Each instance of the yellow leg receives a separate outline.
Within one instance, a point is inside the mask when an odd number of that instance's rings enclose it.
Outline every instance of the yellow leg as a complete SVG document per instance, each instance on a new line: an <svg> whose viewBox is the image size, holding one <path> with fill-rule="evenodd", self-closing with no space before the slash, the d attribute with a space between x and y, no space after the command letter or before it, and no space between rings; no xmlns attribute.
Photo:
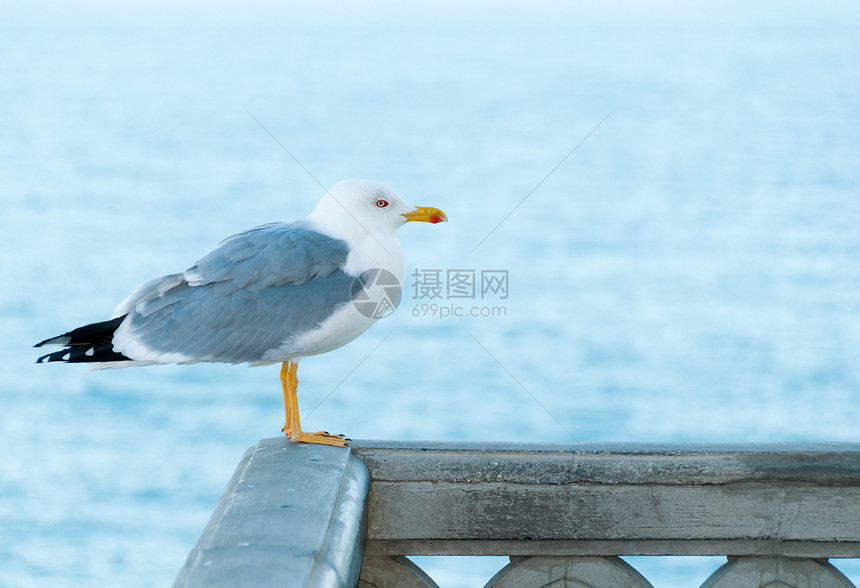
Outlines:
<svg viewBox="0 0 860 588"><path fill-rule="evenodd" d="M288 438L292 438L293 432L291 425L293 411L291 397L295 395L289 393L288 384L288 372L291 365L290 362L283 362L280 374L280 378L282 386L285 414L285 423L282 430Z"/></svg>
<svg viewBox="0 0 860 588"><path fill-rule="evenodd" d="M290 362L287 375L288 394L290 415L289 430L293 433L289 436L294 439L298 436L302 435L300 424L300 417L297 396L297 388L298 384L297 373L298 364Z"/></svg>
<svg viewBox="0 0 860 588"><path fill-rule="evenodd" d="M300 426L297 392L298 381L297 374L298 362L283 362L280 374L284 400L285 412L285 422L282 432L294 442L298 442L329 445L343 447L347 446L349 441L342 435L332 435L322 431L313 433L303 432Z"/></svg>

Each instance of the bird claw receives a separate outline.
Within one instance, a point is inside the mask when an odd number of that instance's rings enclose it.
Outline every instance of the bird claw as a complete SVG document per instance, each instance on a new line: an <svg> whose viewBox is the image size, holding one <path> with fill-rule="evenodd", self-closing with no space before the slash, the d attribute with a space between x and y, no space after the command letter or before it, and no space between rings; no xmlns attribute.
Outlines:
<svg viewBox="0 0 860 588"><path fill-rule="evenodd" d="M300 430L296 432L289 428L285 425L282 429L286 437L290 439L294 442L314 444L321 444L342 447L346 447L351 439L347 438L342 434L334 435L324 431L312 432L304 432Z"/></svg>
<svg viewBox="0 0 860 588"><path fill-rule="evenodd" d="M293 442L301 443L318 444L340 447L344 447L348 446L349 440L340 435L339 436L326 434L322 432L312 433L303 433L293 435L290 437Z"/></svg>
<svg viewBox="0 0 860 588"><path fill-rule="evenodd" d="M326 431L319 431L312 433L303 433L327 438L343 440L347 438L342 434L331 434Z"/></svg>

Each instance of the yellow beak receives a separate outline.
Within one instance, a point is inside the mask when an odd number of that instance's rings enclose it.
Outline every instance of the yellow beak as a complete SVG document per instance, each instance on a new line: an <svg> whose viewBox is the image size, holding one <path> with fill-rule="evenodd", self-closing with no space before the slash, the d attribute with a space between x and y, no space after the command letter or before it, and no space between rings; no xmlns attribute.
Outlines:
<svg viewBox="0 0 860 588"><path fill-rule="evenodd" d="M406 220L406 222L414 221L418 221L434 223L447 222L448 219L446 214L441 209L430 207L416 207L414 211L402 215Z"/></svg>

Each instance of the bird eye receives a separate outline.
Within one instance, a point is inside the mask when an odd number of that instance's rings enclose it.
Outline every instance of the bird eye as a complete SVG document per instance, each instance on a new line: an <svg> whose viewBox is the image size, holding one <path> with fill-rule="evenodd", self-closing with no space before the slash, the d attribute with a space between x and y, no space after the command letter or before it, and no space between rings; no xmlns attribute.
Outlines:
<svg viewBox="0 0 860 588"><path fill-rule="evenodd" d="M380 199L376 201L376 206L379 208L384 208L388 206L389 202L383 199Z"/></svg>

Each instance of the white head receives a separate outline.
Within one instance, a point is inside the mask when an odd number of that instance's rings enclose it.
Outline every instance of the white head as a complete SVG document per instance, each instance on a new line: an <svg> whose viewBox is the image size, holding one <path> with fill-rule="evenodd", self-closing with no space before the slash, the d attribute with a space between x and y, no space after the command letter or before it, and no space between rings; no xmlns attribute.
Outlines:
<svg viewBox="0 0 860 588"><path fill-rule="evenodd" d="M335 184L319 202L308 218L312 222L329 234L336 235L342 238L359 238L369 233L380 237L391 235L403 224L410 221L421 221L435 223L448 221L445 213L435 208L416 207L405 203L391 188L381 183L359 180L346 180Z"/></svg>

